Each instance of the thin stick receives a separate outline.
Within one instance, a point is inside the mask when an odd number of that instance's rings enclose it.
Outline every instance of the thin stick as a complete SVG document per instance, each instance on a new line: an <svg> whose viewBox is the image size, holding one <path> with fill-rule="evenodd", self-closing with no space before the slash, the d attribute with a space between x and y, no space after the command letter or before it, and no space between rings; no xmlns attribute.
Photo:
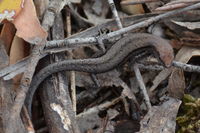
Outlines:
<svg viewBox="0 0 200 133"><path fill-rule="evenodd" d="M122 24L119 17L114 3L113 0L108 0L108 2L110 6L112 12L114 16L114 18L117 23L118 28L121 29L123 28Z"/></svg>
<svg viewBox="0 0 200 133"><path fill-rule="evenodd" d="M159 2L159 0L133 0L131 1L123 1L119 4L124 5L131 5L140 4L154 2Z"/></svg>
<svg viewBox="0 0 200 133"><path fill-rule="evenodd" d="M173 61L173 66L178 67L184 70L184 71L191 72L196 72L200 73L200 66L193 65L187 64L181 62Z"/></svg>
<svg viewBox="0 0 200 133"><path fill-rule="evenodd" d="M87 37L85 38L75 38L69 39L67 38L62 40L58 40L48 41L47 45L46 43L46 48L50 48L61 47L65 46L66 47L74 47L78 45L85 44L93 44L97 43L97 38L95 37Z"/></svg>
<svg viewBox="0 0 200 133"><path fill-rule="evenodd" d="M177 1L173 1L166 4L167 5L171 5L181 3L195 3L200 2L200 0L175 0Z"/></svg>
<svg viewBox="0 0 200 133"><path fill-rule="evenodd" d="M0 77L4 76L13 71L15 71L20 68L25 66L27 63L29 59L29 57L27 57L23 59L17 62L17 63L4 68L0 71Z"/></svg>
<svg viewBox="0 0 200 133"><path fill-rule="evenodd" d="M104 110L110 107L111 106L115 105L117 103L123 99L120 97L118 97L110 101L106 102L94 107L90 108L83 112L77 115L77 119L78 119L87 115L97 112Z"/></svg>
<svg viewBox="0 0 200 133"><path fill-rule="evenodd" d="M76 116L76 109L77 111L76 106L76 102L77 104L76 99L76 91L75 76L75 71L70 71L70 85L72 100L72 104L73 110L75 113ZM67 27L67 35L68 37L71 36L71 16L70 12L66 11L67 15L66 17ZM72 59L73 59L73 54L71 50L69 50L69 58Z"/></svg>
<svg viewBox="0 0 200 133"><path fill-rule="evenodd" d="M155 11L168 11L176 9L185 7L192 4L193 3L176 3L178 4L173 4L167 5L160 7L156 8Z"/></svg>
<svg viewBox="0 0 200 133"><path fill-rule="evenodd" d="M136 78L139 84L140 88L140 89L142 92L144 96L144 99L148 109L149 111L151 109L151 105L149 97L147 93L146 88L144 84L143 79L140 72L137 64L135 62L135 65L133 66L135 74L136 74Z"/></svg>

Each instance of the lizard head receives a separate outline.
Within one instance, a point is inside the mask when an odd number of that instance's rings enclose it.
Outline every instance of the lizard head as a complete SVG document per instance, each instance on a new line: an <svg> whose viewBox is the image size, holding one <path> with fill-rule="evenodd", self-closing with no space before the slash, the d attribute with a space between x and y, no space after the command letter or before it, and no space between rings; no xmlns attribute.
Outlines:
<svg viewBox="0 0 200 133"><path fill-rule="evenodd" d="M161 46L157 47L156 48L159 55L158 55L160 60L164 65L165 67L169 67L171 66L174 59L174 55L172 46L165 40L163 40L161 44L162 44Z"/></svg>

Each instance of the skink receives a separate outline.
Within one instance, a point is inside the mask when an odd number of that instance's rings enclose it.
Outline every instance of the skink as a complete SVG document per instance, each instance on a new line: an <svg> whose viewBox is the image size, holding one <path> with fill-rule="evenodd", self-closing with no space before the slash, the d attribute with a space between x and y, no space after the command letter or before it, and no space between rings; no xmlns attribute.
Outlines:
<svg viewBox="0 0 200 133"><path fill-rule="evenodd" d="M64 70L67 71L79 71L91 73L102 73L111 70L116 67L120 64L131 55L140 49L149 48L147 47L152 47L155 49L153 53L157 55L154 55L162 62L165 67L169 67L170 66L172 62L174 57L173 52L173 50L170 44L165 40L159 37L150 34L144 33L138 33L134 34L129 34L125 36L118 41L102 56L97 58L85 59L78 59L66 60L59 62L51 64L40 70L34 77L30 86L29 92L27 94L26 100L26 104L30 113L31 109L31 105L33 96L36 90L42 81L49 76L54 73L59 72Z"/></svg>

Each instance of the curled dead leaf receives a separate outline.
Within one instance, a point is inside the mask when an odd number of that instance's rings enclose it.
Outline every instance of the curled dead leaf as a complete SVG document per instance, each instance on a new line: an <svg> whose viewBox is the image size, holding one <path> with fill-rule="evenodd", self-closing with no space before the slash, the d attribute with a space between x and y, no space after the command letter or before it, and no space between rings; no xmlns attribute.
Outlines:
<svg viewBox="0 0 200 133"><path fill-rule="evenodd" d="M33 44L40 44L41 42L41 41L45 40L47 36L47 32L42 28L37 17L35 8L32 0L26 0L24 3L24 7L16 18L13 20L13 24L14 24L17 30L16 35L22 38L26 41Z"/></svg>

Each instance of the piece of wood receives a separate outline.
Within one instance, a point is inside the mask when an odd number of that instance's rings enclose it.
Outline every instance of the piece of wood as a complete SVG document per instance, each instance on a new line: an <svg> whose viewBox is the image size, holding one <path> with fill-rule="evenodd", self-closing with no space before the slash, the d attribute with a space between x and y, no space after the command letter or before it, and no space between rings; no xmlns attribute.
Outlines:
<svg viewBox="0 0 200 133"><path fill-rule="evenodd" d="M74 110L73 112L72 107L72 105L68 89L67 74L62 72L55 75L52 75L51 80L46 80L42 85L43 89L41 89L40 94L42 104L47 125L50 133L79 133L79 130L76 123ZM56 17L55 20L55 24L52 29L52 35L53 39L63 39L64 37L64 31L63 26L64 28L62 17L60 12ZM66 59L65 57L65 53L58 53L60 54L53 55L44 59L42 64L39 65L44 65L50 63L60 61ZM67 116L64 116L57 111L56 110L53 105L55 105L55 104L61 108L61 110L65 111ZM69 123L63 122L67 120L66 119L66 118L68 118ZM65 120L63 121L63 117L65 117Z"/></svg>
<svg viewBox="0 0 200 133"><path fill-rule="evenodd" d="M18 133L24 133L26 132L20 117L16 117L16 119L12 120L10 118L11 113L11 109L13 105L13 96L12 98L13 93L11 89L12 85L12 81L5 81L0 78L0 133L13 133L17 132ZM6 51L2 42L0 42L0 69L8 65L9 61L9 59ZM11 127L13 128L8 128Z"/></svg>

